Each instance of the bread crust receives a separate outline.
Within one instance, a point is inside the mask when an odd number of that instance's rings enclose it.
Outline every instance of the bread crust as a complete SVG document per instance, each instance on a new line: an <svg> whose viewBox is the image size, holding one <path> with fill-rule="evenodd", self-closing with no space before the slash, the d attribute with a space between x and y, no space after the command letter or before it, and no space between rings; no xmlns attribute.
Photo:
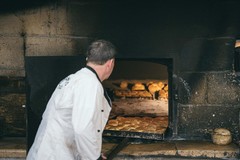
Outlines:
<svg viewBox="0 0 240 160"><path fill-rule="evenodd" d="M133 91L145 90L145 86L141 83L137 82L139 83L135 83L132 88L132 92Z"/></svg>
<svg viewBox="0 0 240 160"><path fill-rule="evenodd" d="M166 117L158 117L154 118L150 117L126 117L118 116L117 118L113 120L109 120L105 128L107 130L126 131L140 132L153 133L157 133L161 134L164 133L164 132L168 126L168 118ZM117 124L119 125L116 125Z"/></svg>

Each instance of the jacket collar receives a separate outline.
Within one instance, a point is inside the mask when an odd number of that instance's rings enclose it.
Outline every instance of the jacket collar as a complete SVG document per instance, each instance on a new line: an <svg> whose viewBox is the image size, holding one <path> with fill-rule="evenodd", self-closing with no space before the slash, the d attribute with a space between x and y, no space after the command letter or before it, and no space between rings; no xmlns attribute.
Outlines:
<svg viewBox="0 0 240 160"><path fill-rule="evenodd" d="M103 88L104 91L104 96L106 99L111 108L112 104L110 97L108 95L107 91ZM96 76L99 81L102 84L101 80L100 79L96 71L92 67L89 66L86 66L86 68L93 72ZM103 87L103 86L102 86Z"/></svg>
<svg viewBox="0 0 240 160"><path fill-rule="evenodd" d="M88 66L86 66L86 68L93 72L96 76L97 78L100 82L102 85L102 83L97 73L92 67Z"/></svg>

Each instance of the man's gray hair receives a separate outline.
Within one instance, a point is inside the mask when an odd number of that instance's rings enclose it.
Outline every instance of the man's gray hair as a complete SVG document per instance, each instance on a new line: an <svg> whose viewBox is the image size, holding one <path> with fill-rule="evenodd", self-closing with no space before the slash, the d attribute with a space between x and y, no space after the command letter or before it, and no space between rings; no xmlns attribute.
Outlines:
<svg viewBox="0 0 240 160"><path fill-rule="evenodd" d="M116 48L111 42L104 40L98 40L93 42L92 42L89 47L86 54L87 60L87 62L92 62L92 63L101 65L106 63L109 60L115 58L115 57L117 53Z"/></svg>

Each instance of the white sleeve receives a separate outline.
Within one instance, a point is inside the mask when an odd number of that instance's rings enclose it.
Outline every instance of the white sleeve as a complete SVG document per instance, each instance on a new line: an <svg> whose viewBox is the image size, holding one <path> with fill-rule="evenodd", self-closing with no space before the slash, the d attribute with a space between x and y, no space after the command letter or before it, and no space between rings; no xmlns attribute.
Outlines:
<svg viewBox="0 0 240 160"><path fill-rule="evenodd" d="M99 108L101 103L101 99L103 95L102 89L100 85L94 81L91 82L89 81L85 82L81 82L78 86L79 87L74 88L73 104L72 119L73 128L74 130L75 140L80 157L85 160L96 160L100 156L102 141L102 133L100 129L101 124L102 120L101 118L102 116Z"/></svg>

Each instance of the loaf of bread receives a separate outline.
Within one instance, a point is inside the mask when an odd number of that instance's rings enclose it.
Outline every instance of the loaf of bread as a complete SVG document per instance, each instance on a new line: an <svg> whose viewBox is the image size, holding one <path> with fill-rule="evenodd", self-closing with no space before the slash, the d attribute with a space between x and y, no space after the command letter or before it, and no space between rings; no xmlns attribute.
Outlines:
<svg viewBox="0 0 240 160"><path fill-rule="evenodd" d="M135 83L132 88L132 91L145 90L145 86L141 83Z"/></svg>
<svg viewBox="0 0 240 160"><path fill-rule="evenodd" d="M214 144L221 145L227 145L231 143L232 141L232 137L231 133L228 129L224 128L217 128L213 130L212 136L212 140Z"/></svg>
<svg viewBox="0 0 240 160"><path fill-rule="evenodd" d="M166 85L163 89L163 90L168 91L168 85Z"/></svg>
<svg viewBox="0 0 240 160"><path fill-rule="evenodd" d="M158 85L160 89L163 89L165 85L164 83L160 81L159 83L158 81Z"/></svg>
<svg viewBox="0 0 240 160"><path fill-rule="evenodd" d="M122 81L120 84L120 88L123 89L128 89L128 82L126 81Z"/></svg>
<svg viewBox="0 0 240 160"><path fill-rule="evenodd" d="M157 83L153 83L149 85L148 88L149 92L153 94L157 91L161 90L161 89Z"/></svg>
<svg viewBox="0 0 240 160"><path fill-rule="evenodd" d="M168 99L168 91L162 90L161 89L158 93L159 96L158 99L164 98L162 99Z"/></svg>

